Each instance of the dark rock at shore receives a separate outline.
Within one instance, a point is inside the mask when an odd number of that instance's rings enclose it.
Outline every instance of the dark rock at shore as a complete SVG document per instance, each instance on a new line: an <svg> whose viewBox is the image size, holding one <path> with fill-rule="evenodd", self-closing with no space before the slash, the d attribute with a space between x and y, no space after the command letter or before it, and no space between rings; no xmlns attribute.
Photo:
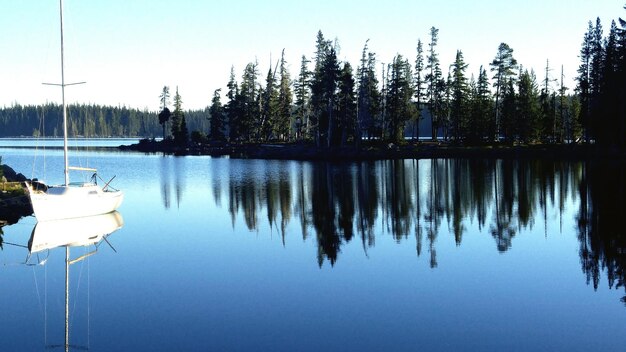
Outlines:
<svg viewBox="0 0 626 352"><path fill-rule="evenodd" d="M23 182L28 180L24 175L20 173L16 173L12 168L7 165L2 164L1 166L0 164L0 169L2 169L2 173L6 179L7 182Z"/></svg>
<svg viewBox="0 0 626 352"><path fill-rule="evenodd" d="M7 224L12 224L17 222L22 217L31 215L33 212L31 204L29 199L25 192L8 192L0 191L0 222L4 222ZM3 175L7 182L24 182L28 180L24 175L17 173L10 167L6 165L0 165Z"/></svg>

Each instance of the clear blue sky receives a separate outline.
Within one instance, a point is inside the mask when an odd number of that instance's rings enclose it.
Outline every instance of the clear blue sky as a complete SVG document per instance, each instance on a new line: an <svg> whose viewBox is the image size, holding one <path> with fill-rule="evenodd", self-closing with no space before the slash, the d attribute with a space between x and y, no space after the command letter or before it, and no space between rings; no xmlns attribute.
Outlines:
<svg viewBox="0 0 626 352"><path fill-rule="evenodd" d="M462 50L469 66L468 75L477 74L480 65L488 66L502 41L514 48L514 56L521 65L536 70L539 80L543 78L546 59L550 59L554 78L560 77L560 67L564 64L567 86L573 88L581 42L589 21L600 16L606 34L612 20L626 17L625 0L528 0L521 2L485 0L464 1L372 0L299 1L207 0L65 0L66 40L66 80L71 81L87 81L86 85L68 88L67 95L70 102L118 105L156 110L159 104L158 97L163 86L178 87L186 109L195 109L207 106L215 89L225 88L232 65L239 81L246 63L258 59L262 81L270 66L270 56L274 64L284 47L292 78L297 76L302 55L313 56L317 31L321 30L327 39L338 38L341 48L339 57L356 67L365 41L370 38L369 46L383 64L390 62L394 55L401 54L414 63L417 40L428 43L430 26L440 29L438 50L445 75L458 49ZM0 105L60 102L60 90L40 84L59 81L58 0L33 0L13 1L3 0L0 13Z"/></svg>

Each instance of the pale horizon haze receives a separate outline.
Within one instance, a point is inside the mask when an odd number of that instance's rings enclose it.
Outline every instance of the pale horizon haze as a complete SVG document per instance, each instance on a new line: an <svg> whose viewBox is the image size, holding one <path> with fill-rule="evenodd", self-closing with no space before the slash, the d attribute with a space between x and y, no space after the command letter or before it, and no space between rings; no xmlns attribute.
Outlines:
<svg viewBox="0 0 626 352"><path fill-rule="evenodd" d="M284 48L291 79L297 78L302 55L313 59L317 31L321 30L327 40L337 39L340 45L339 60L350 62L354 69L358 66L364 44L369 38L369 49L377 55L379 76L381 64L389 63L398 53L414 64L418 39L427 47L432 25L440 30L437 52L445 76L457 50L461 50L468 65L467 77L477 76L481 64L488 69L500 43L505 42L514 50L513 55L521 65L536 72L538 82L544 79L547 59L552 69L550 77L559 80L563 64L566 86L573 91L581 44L589 22L599 17L606 35L613 19L626 18L625 0L529 0L522 2L481 0L471 1L340 1L328 1L176 0L65 0L64 11L65 33L66 83L84 81L88 84L66 88L67 102L120 106L156 111L159 107L159 94L164 86L169 86L172 96L178 86L184 109L202 109L209 106L214 89L222 88L222 103L226 102L226 86L232 65L239 83L246 64L257 60L259 65L259 82L263 85L270 66L274 67ZM40 104L48 102L60 103L61 96L59 88L42 85L43 82L56 83L60 82L59 7L57 0L36 0L14 1L2 0L0 10L0 106Z"/></svg>

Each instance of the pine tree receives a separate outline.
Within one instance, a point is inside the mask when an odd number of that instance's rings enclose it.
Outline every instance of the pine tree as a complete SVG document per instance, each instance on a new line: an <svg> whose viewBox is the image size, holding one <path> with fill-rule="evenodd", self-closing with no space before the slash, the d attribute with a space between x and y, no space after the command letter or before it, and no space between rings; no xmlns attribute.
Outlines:
<svg viewBox="0 0 626 352"><path fill-rule="evenodd" d="M581 63L578 69L578 75L577 79L578 83L576 90L578 92L580 103L580 114L578 118L585 141L589 144L591 136L590 129L591 100L590 77L592 57L592 40L594 28L590 20L588 24L588 29L584 36L579 57L580 57Z"/></svg>
<svg viewBox="0 0 626 352"><path fill-rule="evenodd" d="M459 141L460 140L467 135L467 127L469 116L469 88L465 72L468 66L464 61L462 51L458 50L456 56L455 62L452 66L452 80L451 84L452 96L451 108L452 130L455 140Z"/></svg>
<svg viewBox="0 0 626 352"><path fill-rule="evenodd" d="M443 93L441 89L446 84L442 84L443 79L438 56L436 49L438 38L438 34L439 30L435 27L431 27L430 34L431 40L429 44L429 49L427 57L427 62L426 71L428 72L426 76L427 88L427 93L429 100L429 109L431 117L432 135L433 142L437 140L437 131L441 123L442 97Z"/></svg>
<svg viewBox="0 0 626 352"><path fill-rule="evenodd" d="M322 115L326 112L327 98L324 83L324 66L330 45L330 42L325 39L321 31L318 31L316 42L315 63L315 67L312 74L311 89L311 132L318 147L322 145L322 128L321 124L323 117Z"/></svg>
<svg viewBox="0 0 626 352"><path fill-rule="evenodd" d="M224 109L221 102L221 94L220 96L221 89L215 89L209 110L210 120L210 130L209 139L213 141L220 142L225 141L225 114Z"/></svg>
<svg viewBox="0 0 626 352"><path fill-rule="evenodd" d="M510 83L512 85L516 74L517 64L517 60L513 58L513 49L509 47L509 45L505 43L501 43L499 46L498 51L496 56L490 65L492 73L495 72L493 79L495 80L493 84L496 89L495 100L495 115L493 123L495 131L495 140L498 140L500 133L500 124L501 126L500 115L501 109L500 100L504 87Z"/></svg>
<svg viewBox="0 0 626 352"><path fill-rule="evenodd" d="M380 115L377 127L377 134L374 136L380 136L381 141L386 138L385 134L387 130L387 123L386 119L387 111L387 90L389 79L389 67L385 68L385 64L381 62L382 78L381 83L382 81L380 104Z"/></svg>
<svg viewBox="0 0 626 352"><path fill-rule="evenodd" d="M442 80L441 90L443 94L442 97L441 112L440 116L443 116L442 121L442 127L444 135L444 140L448 141L450 137L451 123L451 111L452 93L451 89L452 77L450 70L448 73L446 80Z"/></svg>
<svg viewBox="0 0 626 352"><path fill-rule="evenodd" d="M355 137L356 139L355 144L359 145L364 132L367 130L367 126L371 123L371 117L369 116L368 109L370 101L369 98L367 82L368 58L369 49L368 47L369 39L366 41L362 51L362 56L360 61L360 65L357 69L358 90L357 99L357 114L355 132Z"/></svg>
<svg viewBox="0 0 626 352"><path fill-rule="evenodd" d="M295 106L295 113L296 121L295 125L296 129L296 139L303 140L311 138L310 131L310 81L311 73L308 68L310 61L303 54L301 61L300 71L297 79L294 83L295 97L296 97Z"/></svg>
<svg viewBox="0 0 626 352"><path fill-rule="evenodd" d="M289 73L287 69L287 63L285 59L285 54L283 49L280 62L280 81L278 90L277 115L277 120L274 127L274 134L280 141L287 141L292 137L290 136L292 117L292 104L293 98L291 88L291 81Z"/></svg>
<svg viewBox="0 0 626 352"><path fill-rule="evenodd" d="M260 113L260 117L259 128L257 138L262 141L266 141L272 138L272 133L275 127L278 113L278 94L275 75L277 71L270 68L268 71L266 78L266 85L264 90L260 94L263 98Z"/></svg>
<svg viewBox="0 0 626 352"><path fill-rule="evenodd" d="M616 81L619 82L626 82L626 21L620 17L619 21L621 28L618 29L618 53L618 57ZM624 84L619 86L617 94L619 103L616 109L619 121L619 142L621 147L624 147L626 143L626 88ZM623 9L626 10L626 4Z"/></svg>
<svg viewBox="0 0 626 352"><path fill-rule="evenodd" d="M161 94L159 98L161 103L161 110L158 115L159 124L162 125L163 133L163 139L165 139L165 134L166 124L170 119L171 113L167 106L169 103L169 99L170 95L168 86L164 86Z"/></svg>
<svg viewBox="0 0 626 352"><path fill-rule="evenodd" d="M540 116L539 120L535 122L537 124L536 129L537 134L533 137L541 139L545 141L554 141L555 139L557 121L556 120L556 99L555 94L551 87L550 83L553 81L550 77L550 73L551 69L549 64L549 60L546 59L545 76L539 98L540 104Z"/></svg>
<svg viewBox="0 0 626 352"><path fill-rule="evenodd" d="M240 118L241 110L238 99L239 95L239 90L238 85L236 81L234 67L231 67L230 76L229 81L227 85L228 91L226 96L229 100L225 107L225 112L227 116L228 126L228 137L231 142L238 141L241 135L241 131L239 130L240 122L239 123Z"/></svg>
<svg viewBox="0 0 626 352"><path fill-rule="evenodd" d="M511 77L506 84L502 86L501 93L502 97L501 102L501 119L500 123L501 127L499 135L501 134L507 142L513 142L515 137L515 132L517 128L516 124L517 120L516 111L517 105L513 79Z"/></svg>
<svg viewBox="0 0 626 352"><path fill-rule="evenodd" d="M565 139L572 140L572 136L571 134L572 128L572 124L569 115L570 110L566 93L568 89L564 84L564 79L565 77L563 64L561 67L560 85L559 92L559 115L560 127L557 132L557 143L563 143Z"/></svg>
<svg viewBox="0 0 626 352"><path fill-rule="evenodd" d="M368 128L370 137L376 136L382 127L381 116L381 106L382 94L378 85L378 79L376 71L376 63L375 54L369 51L368 56L368 68L366 73L367 77L367 92L369 100L367 110L370 121Z"/></svg>
<svg viewBox="0 0 626 352"><path fill-rule="evenodd" d="M325 112L321 115L322 117L320 127L326 126L325 130L327 131L324 137L327 146L330 147L335 137L333 134L339 124L338 117L335 113L337 96L337 89L340 75L339 62L337 58L336 49L331 46L325 58L323 69L323 83L326 106Z"/></svg>
<svg viewBox="0 0 626 352"><path fill-rule="evenodd" d="M578 141L583 139L584 135L582 126L579 118L581 115L581 103L577 96L570 95L567 99L567 103L569 108L567 115L566 121L569 121L567 126L569 135L570 143L575 143Z"/></svg>
<svg viewBox="0 0 626 352"><path fill-rule="evenodd" d="M239 115L236 128L241 139L248 142L253 140L255 136L260 136L259 128L262 127L258 119L260 114L260 94L257 81L258 77L258 64L256 61L247 64L243 75L239 93L236 99L238 101Z"/></svg>
<svg viewBox="0 0 626 352"><path fill-rule="evenodd" d="M376 65L376 61L375 54L369 51L368 44L366 40L362 53L361 61L357 76L358 82L358 91L357 108L358 112L356 132L357 136L357 144L363 136L370 138L376 135L377 116L379 115L380 101L380 93L378 87L378 80L375 69Z"/></svg>
<svg viewBox="0 0 626 352"><path fill-rule="evenodd" d="M419 129L420 122L422 119L421 113L422 111L422 106L425 100L425 88L424 86L426 82L424 75L424 61L423 44L419 39L417 45L417 50L414 73L414 84L415 86L414 91L417 109L415 121L415 129L414 138L419 140L419 136L420 132Z"/></svg>
<svg viewBox="0 0 626 352"><path fill-rule="evenodd" d="M335 137L339 139L339 143L342 147L350 140L354 142L356 138L356 128L357 102L355 91L355 82L351 65L345 62L341 71L338 86L337 102L338 132Z"/></svg>
<svg viewBox="0 0 626 352"><path fill-rule="evenodd" d="M602 78L600 90L600 116L601 120L597 123L598 136L599 142L615 146L621 145L624 134L621 132L623 127L621 119L619 117L619 92L624 83L618 78L619 74L619 54L618 29L615 21L612 21L609 33L604 45L604 56L602 66Z"/></svg>
<svg viewBox="0 0 626 352"><path fill-rule="evenodd" d="M512 125L515 130L515 135L523 142L529 142L539 139L542 131L540 121L539 94L535 75L526 70L520 74L518 82L517 111L516 118Z"/></svg>
<svg viewBox="0 0 626 352"><path fill-rule="evenodd" d="M329 147L333 138L332 132L336 129L337 123L335 113L336 96L340 70L336 52L336 43L334 47L331 42L324 39L320 30L317 37L315 60L315 68L311 85L312 125L317 146L324 146Z"/></svg>
<svg viewBox="0 0 626 352"><path fill-rule="evenodd" d="M468 128L469 132L469 141L472 143L478 143L482 141L484 136L491 139L495 132L494 126L490 124L492 113L492 105L491 94L489 86L489 79L486 70L481 66L479 70L479 75L476 84L476 91L473 95L472 108L470 120Z"/></svg>
<svg viewBox="0 0 626 352"><path fill-rule="evenodd" d="M179 135L177 143L177 145L183 146L187 146L189 142L189 133L187 125L186 118L185 114L183 113L181 117L181 121L179 129Z"/></svg>
<svg viewBox="0 0 626 352"><path fill-rule="evenodd" d="M409 62L400 55L396 55L390 68L390 78L388 81L386 93L386 107L388 122L388 132L384 135L388 136L389 140L395 143L401 143L404 139L404 131L406 122L414 118L416 111L412 99L414 92L411 84L413 76Z"/></svg>
<svg viewBox="0 0 626 352"><path fill-rule="evenodd" d="M174 110L172 114L172 123L171 130L175 145L186 146L188 142L188 131L185 118L185 114L182 108L182 99L180 95L177 86L176 93L174 99Z"/></svg>
<svg viewBox="0 0 626 352"><path fill-rule="evenodd" d="M603 30L600 18L598 17L591 36L591 61L589 75L589 91L590 95L589 106L590 116L589 114L591 133L596 142L604 143L604 139L602 135L602 107L602 87L604 68L603 69L604 58L603 35Z"/></svg>
<svg viewBox="0 0 626 352"><path fill-rule="evenodd" d="M477 99L478 91L478 87L477 82L474 75L472 74L469 80L468 85L468 89L467 116L467 120L464 138L464 142L467 144L475 143L474 142L476 138L475 133L476 133L474 123L475 125L475 119L474 115L475 111L475 103Z"/></svg>
<svg viewBox="0 0 626 352"><path fill-rule="evenodd" d="M170 132L174 141L176 141L177 137L180 132L181 115L182 111L181 108L182 106L178 103L180 102L178 92L178 87L177 91L174 97L174 110L172 114L171 121Z"/></svg>

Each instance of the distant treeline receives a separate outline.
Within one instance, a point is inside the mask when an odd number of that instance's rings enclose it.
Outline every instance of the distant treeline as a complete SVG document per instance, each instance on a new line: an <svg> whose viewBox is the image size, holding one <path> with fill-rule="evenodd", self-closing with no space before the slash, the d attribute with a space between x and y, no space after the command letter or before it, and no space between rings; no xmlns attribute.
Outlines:
<svg viewBox="0 0 626 352"><path fill-rule="evenodd" d="M123 107L116 107L96 105L68 105L68 130L69 136L94 137L160 137L162 130L157 117L157 112ZM23 136L42 137L62 137L62 110L60 105L54 104L49 104L37 106L31 105L24 106L17 104L10 107L0 108L0 137L16 137ZM188 126L193 130L207 131L209 127L208 110L185 111Z"/></svg>

